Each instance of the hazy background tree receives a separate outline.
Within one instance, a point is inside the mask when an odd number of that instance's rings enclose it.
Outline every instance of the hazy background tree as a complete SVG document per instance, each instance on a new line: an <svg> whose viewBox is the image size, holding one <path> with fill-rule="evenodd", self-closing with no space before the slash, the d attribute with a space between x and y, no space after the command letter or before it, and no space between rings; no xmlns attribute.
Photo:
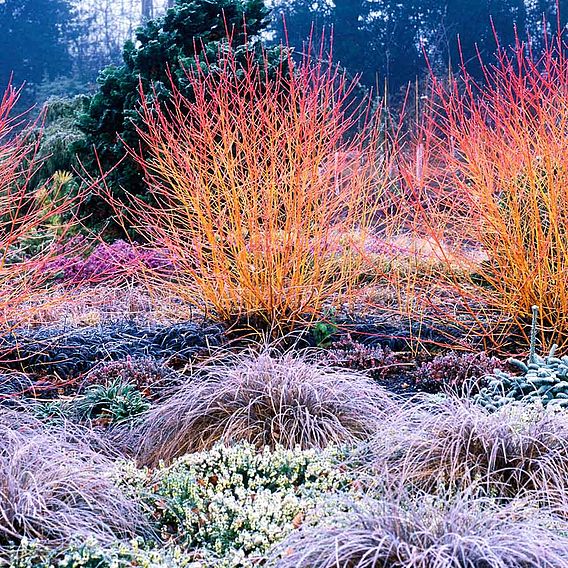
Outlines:
<svg viewBox="0 0 568 568"><path fill-rule="evenodd" d="M462 56L474 76L480 77L477 52L486 58L496 48L492 25L503 46L514 42L515 29L522 38L528 32L537 46L542 35L544 14L550 30L556 28L556 0L274 0L271 31L273 41L287 41L299 50L313 27L316 38L324 27L333 28L334 57L351 75L360 74L364 85L381 89L388 85L388 91L395 97L409 83L426 74L425 50L436 70L446 73L459 71ZM121 65L124 42L133 38L139 25L159 16L174 5L174 0L0 0L0 85L6 85L11 75L16 85L26 81L25 104L56 94L94 91L96 78L103 67L112 63ZM563 20L568 12L568 0L560 0L559 5ZM287 39L281 19L281 12L286 16Z"/></svg>
<svg viewBox="0 0 568 568"><path fill-rule="evenodd" d="M431 65L440 72L459 72L462 56L473 76L482 79L477 59L478 50L485 60L494 52L496 46L494 30L503 46L514 44L516 32L522 39L530 32L536 45L541 40L543 28L543 13L548 23L549 30L556 30L556 0L315 0L275 0L274 12L285 15L290 43L299 48L309 35L312 21L315 25L316 37L324 26L334 27L334 56L349 72L361 74L362 81L366 86L383 88L386 80L390 92L395 94L408 84L423 76L427 68L424 53L428 54ZM276 41L285 41L284 28L279 17L273 19L272 29ZM568 0L560 0L560 12L564 23L568 14Z"/></svg>
<svg viewBox="0 0 568 568"><path fill-rule="evenodd" d="M53 80L59 76L71 74L72 60L69 50L69 39L68 32L72 18L72 8L67 0L4 0L0 5L0 89L4 90L10 79L14 85L26 84L20 103L29 104L34 101L37 88L43 80Z"/></svg>

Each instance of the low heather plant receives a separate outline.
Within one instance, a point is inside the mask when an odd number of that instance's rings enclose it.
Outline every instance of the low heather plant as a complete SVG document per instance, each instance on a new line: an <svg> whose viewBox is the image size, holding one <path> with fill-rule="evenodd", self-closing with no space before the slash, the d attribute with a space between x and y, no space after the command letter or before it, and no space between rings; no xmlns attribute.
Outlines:
<svg viewBox="0 0 568 568"><path fill-rule="evenodd" d="M505 366L502 361L496 357L488 356L485 352L475 353L460 353L452 351L448 353L435 356L432 361L423 363L414 375L415 382L421 388L430 392L438 392L444 390L450 390L460 393L467 393L476 392L487 383L486 377L497 369L502 370Z"/></svg>
<svg viewBox="0 0 568 568"><path fill-rule="evenodd" d="M151 548L146 546L138 540L127 543L123 542L118 542L108 546L100 543L91 537L82 540L78 539L64 546L55 549L47 547L36 541L24 541L18 548L14 550L7 568L129 568L135 566L139 568L196 568L195 555L191 553L187 553L178 547L168 546L161 548ZM203 565L198 566L212 566L209 564Z"/></svg>
<svg viewBox="0 0 568 568"><path fill-rule="evenodd" d="M369 499L352 506L350 512L337 515L335 520L294 532L274 550L271 566L286 568L374 568L382 567L397 568L554 568L568 565L568 539L566 535L567 523L545 515L524 502L501 508L490 500L472 499L463 496L435 498L424 496L409 501L390 495L380 500Z"/></svg>
<svg viewBox="0 0 568 568"><path fill-rule="evenodd" d="M374 378L380 379L385 377L388 373L399 366L400 364L396 356L389 347L383 347L379 345L373 346L368 346L348 336L339 341L333 343L331 347L321 354L321 358L326 360L332 365L344 368L361 371L366 371Z"/></svg>
<svg viewBox="0 0 568 568"><path fill-rule="evenodd" d="M94 385L108 385L114 381L120 381L125 384L133 385L146 396L152 398L161 396L164 391L173 386L180 380L180 376L171 369L151 357L128 357L122 360L102 362L89 371L84 377L83 386L88 387Z"/></svg>
<svg viewBox="0 0 568 568"><path fill-rule="evenodd" d="M251 444L241 443L231 447L216 446L210 451L185 455L166 468L161 468L149 474L149 501L155 512L153 516L161 527L163 539L191 549L200 549L227 560L222 565L249 566L248 562L262 558L270 547L281 540L303 523L304 518L314 511L318 502L326 495L345 494L352 489L352 476L340 466L342 454L332 447L323 451L311 450L264 449L261 453Z"/></svg>
<svg viewBox="0 0 568 568"><path fill-rule="evenodd" d="M527 494L544 504L564 506L568 492L568 413L545 411L542 406L520 406L510 405L492 414L472 401L447 398L436 403L418 399L418 404L407 405L382 428L372 444L377 470L407 481L428 491L435 491L441 486L464 491L473 487L485 494L508 500Z"/></svg>
<svg viewBox="0 0 568 568"><path fill-rule="evenodd" d="M332 443L343 444L367 437L375 431L380 421L395 405L394 399L370 379L353 371L346 372L321 364L311 364L292 354L277 356L267 351L258 354L242 354L223 364L210 364L202 368L200 375L191 379L191 384L181 386L169 400L148 412L143 422L126 440L128 447L139 447L139 459L146 464L155 464L161 460L169 461L186 453L210 448L217 442L249 441L259 447L281 445L287 448L323 448Z"/></svg>
<svg viewBox="0 0 568 568"><path fill-rule="evenodd" d="M64 254L71 244L75 245L85 240L84 236L78 235L73 238L72 242L63 246L61 256L50 265L50 270L59 271L61 280L68 285L74 285L82 283L94 283L114 279L119 279L147 269L157 271L163 274L172 268L163 251L155 249L147 249L120 239L111 244L103 242L97 245L88 256L76 255L72 256Z"/></svg>
<svg viewBox="0 0 568 568"><path fill-rule="evenodd" d="M25 539L36 539L49 545L60 545L74 538L84 538L91 535L100 542L109 542L122 538L132 537L147 526L135 503L126 497L114 482L116 472L113 462L94 451L70 432L53 427L47 432L38 421L14 411L0 410L0 559Z"/></svg>

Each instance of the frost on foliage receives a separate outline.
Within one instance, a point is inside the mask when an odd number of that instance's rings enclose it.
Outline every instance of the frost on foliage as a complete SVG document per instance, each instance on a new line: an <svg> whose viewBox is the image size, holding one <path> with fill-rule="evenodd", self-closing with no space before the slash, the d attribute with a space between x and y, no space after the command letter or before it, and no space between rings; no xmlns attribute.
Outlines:
<svg viewBox="0 0 568 568"><path fill-rule="evenodd" d="M42 545L37 541L23 540L19 547L14 553L8 568L128 568L132 567L143 568L209 568L208 565L196 561L178 547L169 547L161 549L149 549L144 547L143 543L135 540L129 543L117 543L110 548L101 546L94 538L89 537L70 544L61 549L52 550Z"/></svg>
<svg viewBox="0 0 568 568"><path fill-rule="evenodd" d="M245 443L231 447L217 446L207 452L186 455L173 463L170 467L159 470L152 484L153 494L151 499L160 522L163 537L189 548L202 549L226 560L220 566L246 566L251 559L262 555L274 544L304 523L308 515L314 511L323 496L330 493L347 492L351 486L350 476L339 466L339 453L332 448L323 452L277 449L257 452L252 445Z"/></svg>
<svg viewBox="0 0 568 568"><path fill-rule="evenodd" d="M538 307L532 306L533 315L530 340L530 350L528 360L524 362L514 358L508 360L509 364L520 370L522 374L518 376L512 376L498 369L492 374L487 376L488 386L480 391L473 399L490 411L494 411L504 406L512 403L533 404L538 402L547 407L555 409L568 409L568 356L556 357L557 344L553 345L547 357L541 357L536 352L536 346Z"/></svg>

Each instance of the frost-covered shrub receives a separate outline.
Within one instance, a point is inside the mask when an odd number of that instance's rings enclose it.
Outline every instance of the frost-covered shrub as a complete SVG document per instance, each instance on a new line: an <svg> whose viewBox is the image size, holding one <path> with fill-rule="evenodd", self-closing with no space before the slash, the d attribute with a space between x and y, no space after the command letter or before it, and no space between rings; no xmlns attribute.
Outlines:
<svg viewBox="0 0 568 568"><path fill-rule="evenodd" d="M347 492L351 489L351 477L339 464L340 454L334 448L319 452L312 450L290 450L279 448L258 452L252 444L244 443L231 447L217 446L206 452L190 454L178 459L170 466L157 471L151 478L150 488L153 494L150 500L156 511L155 515L159 522L163 537L190 548L201 549L222 557L229 563L263 556L268 549L302 524L305 517L325 494Z"/></svg>
<svg viewBox="0 0 568 568"><path fill-rule="evenodd" d="M485 377L497 369L501 370L505 366L502 361L495 357L489 356L484 352L476 353L464 353L451 352L444 354L438 355L431 361L422 364L415 374L415 381L418 386L430 392L437 392L444 389L452 389L459 392L464 391L468 392L479 390L479 386L485 386L486 382Z"/></svg>
<svg viewBox="0 0 568 568"><path fill-rule="evenodd" d="M144 568L208 568L205 564L195 563L191 555L187 554L178 547L150 548L146 547L140 539L129 542L117 542L109 546L103 546L92 536L55 549L46 547L37 541L24 540L17 549L14 549L8 568L129 568L133 567Z"/></svg>
<svg viewBox="0 0 568 568"><path fill-rule="evenodd" d="M383 347L379 345L369 346L354 340L349 336L339 341L333 343L333 345L322 354L321 358L326 360L329 364L349 369L367 371L373 378L380 379L384 378L390 370L394 369L400 363L396 356L388 346Z"/></svg>

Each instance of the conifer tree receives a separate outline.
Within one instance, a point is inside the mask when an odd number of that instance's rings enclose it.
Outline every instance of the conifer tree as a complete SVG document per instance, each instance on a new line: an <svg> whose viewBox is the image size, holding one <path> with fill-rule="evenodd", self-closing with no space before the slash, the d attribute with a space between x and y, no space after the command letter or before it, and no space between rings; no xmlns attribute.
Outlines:
<svg viewBox="0 0 568 568"><path fill-rule="evenodd" d="M86 135L83 151L83 162L96 176L99 162L105 172L114 168L106 180L116 197L123 200L127 193L145 196L146 192L142 175L136 164L125 155L125 144L136 149L140 143L136 128L144 126L138 113L140 102L139 89L156 96L160 103L167 104L171 94L171 81L183 90L186 67L195 64L195 56L200 54L210 59L216 57L218 43L226 41L229 34L233 49L239 50L246 42L248 51L260 46L259 34L267 25L269 11L261 0L178 0L164 16L147 22L138 29L135 42L130 41L124 46L123 65L106 67L99 76L99 90L92 98L88 111L79 117L79 126ZM109 215L108 211L100 201L92 210L103 220ZM270 53L274 61L280 60L280 50L275 48ZM93 146L98 157L98 162L93 159Z"/></svg>

